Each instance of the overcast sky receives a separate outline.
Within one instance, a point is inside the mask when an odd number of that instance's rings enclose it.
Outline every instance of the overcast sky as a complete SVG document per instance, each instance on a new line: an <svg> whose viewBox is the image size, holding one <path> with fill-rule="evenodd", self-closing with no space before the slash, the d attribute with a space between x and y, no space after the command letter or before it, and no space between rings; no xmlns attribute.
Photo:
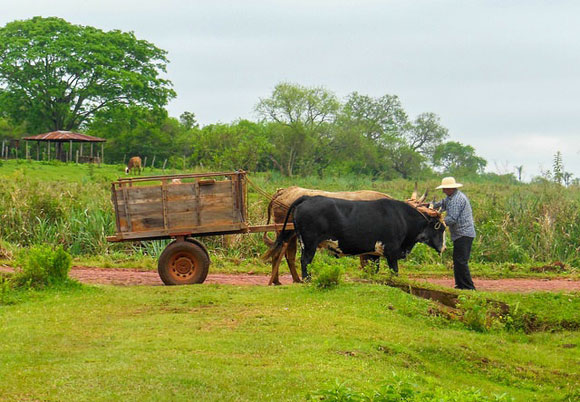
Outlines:
<svg viewBox="0 0 580 402"><path fill-rule="evenodd" d="M176 118L184 111L194 112L202 125L218 122L228 123L239 118L257 119L253 109L260 97L268 97L277 83L284 81L309 86L325 86L343 100L352 91L377 97L387 94L398 95L411 118L422 112L435 112L449 131L451 140L474 146L477 153L488 161L488 170L500 173L514 172L514 166L524 165L524 177L528 179L551 167L554 154L561 150L566 170L580 178L580 1L314 1L294 1L58 0L10 0L2 4L0 24L36 16L57 16L76 24L134 32L139 39L145 39L168 51L168 77L173 83L178 97L168 105L169 113Z"/></svg>

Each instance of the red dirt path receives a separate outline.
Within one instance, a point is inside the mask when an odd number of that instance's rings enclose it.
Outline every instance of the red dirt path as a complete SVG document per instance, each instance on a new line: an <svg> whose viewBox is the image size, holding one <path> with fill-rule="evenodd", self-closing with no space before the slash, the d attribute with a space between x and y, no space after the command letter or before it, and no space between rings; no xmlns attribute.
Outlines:
<svg viewBox="0 0 580 402"><path fill-rule="evenodd" d="M156 271L148 271L137 269L126 269L79 267L73 267L69 275L83 283L127 286L140 285L163 285ZM482 279L474 278L475 285L478 290L486 291L518 292L523 293L537 291L549 291L553 292L564 291L580 292L580 281L564 279ZM269 276L260 274L209 274L205 283L210 284L256 285L268 285ZM419 281L425 281L442 286L453 287L453 278L414 278ZM290 275L281 275L280 279L283 284L292 284L292 279ZM0 265L0 272L11 272L12 268Z"/></svg>

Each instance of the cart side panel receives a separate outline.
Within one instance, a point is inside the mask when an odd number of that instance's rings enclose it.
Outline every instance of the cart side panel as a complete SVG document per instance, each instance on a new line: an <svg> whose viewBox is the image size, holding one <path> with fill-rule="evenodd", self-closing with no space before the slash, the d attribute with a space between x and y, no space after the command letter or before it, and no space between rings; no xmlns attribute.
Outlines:
<svg viewBox="0 0 580 402"><path fill-rule="evenodd" d="M184 231L201 232L205 231L210 232L217 227L223 228L228 225L233 225L237 228L243 221L243 212L237 209L244 206L234 202L239 195L235 193L230 180L221 181L199 182L153 186L117 187L115 191L120 233L141 233L157 231Z"/></svg>

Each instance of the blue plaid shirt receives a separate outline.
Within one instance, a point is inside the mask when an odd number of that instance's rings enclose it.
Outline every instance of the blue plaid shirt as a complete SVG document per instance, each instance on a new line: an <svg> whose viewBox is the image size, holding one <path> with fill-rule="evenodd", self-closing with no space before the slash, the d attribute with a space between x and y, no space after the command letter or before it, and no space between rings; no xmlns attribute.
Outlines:
<svg viewBox="0 0 580 402"><path fill-rule="evenodd" d="M471 206L469 200L461 191L457 190L453 195L449 196L435 204L435 208L441 206L443 210L448 211L444 221L449 228L452 241L464 236L467 237L475 238L476 235Z"/></svg>

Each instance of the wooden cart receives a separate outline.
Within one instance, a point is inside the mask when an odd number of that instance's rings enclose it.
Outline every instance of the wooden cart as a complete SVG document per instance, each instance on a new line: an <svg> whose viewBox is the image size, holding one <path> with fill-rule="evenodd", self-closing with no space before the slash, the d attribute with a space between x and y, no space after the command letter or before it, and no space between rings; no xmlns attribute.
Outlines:
<svg viewBox="0 0 580 402"><path fill-rule="evenodd" d="M151 240L158 239L174 239L161 254L158 261L158 271L161 279L167 285L203 283L208 273L210 262L210 256L205 246L195 238L201 236L263 232L281 230L282 225L278 224L251 226L247 225L247 196L246 173L242 171L225 173L186 174L144 177L122 178L112 183L112 200L114 205L116 218L116 235L107 237L110 242ZM293 224L288 224L287 229L293 229Z"/></svg>

